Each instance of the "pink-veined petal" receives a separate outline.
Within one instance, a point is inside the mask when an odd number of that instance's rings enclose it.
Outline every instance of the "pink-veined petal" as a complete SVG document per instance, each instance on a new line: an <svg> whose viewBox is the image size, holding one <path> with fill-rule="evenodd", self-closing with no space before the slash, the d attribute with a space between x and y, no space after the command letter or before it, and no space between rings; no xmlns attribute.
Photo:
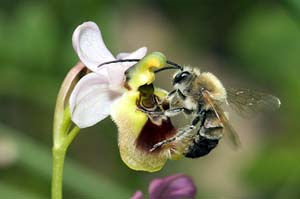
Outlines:
<svg viewBox="0 0 300 199"><path fill-rule="evenodd" d="M102 63L107 61L111 61L115 60L114 56L111 53L107 48L102 38L102 36L100 30L97 25L93 22L85 22L77 27L74 32L73 35L72 39L73 47L80 59L89 69L93 71L97 71L98 69L98 65Z"/></svg>
<svg viewBox="0 0 300 199"><path fill-rule="evenodd" d="M69 103L72 120L77 126L81 128L85 128L93 125L97 123L107 117L110 113L112 104L123 94L122 89L112 88L106 76L101 75L94 73L90 73L81 79L76 85L70 97Z"/></svg>

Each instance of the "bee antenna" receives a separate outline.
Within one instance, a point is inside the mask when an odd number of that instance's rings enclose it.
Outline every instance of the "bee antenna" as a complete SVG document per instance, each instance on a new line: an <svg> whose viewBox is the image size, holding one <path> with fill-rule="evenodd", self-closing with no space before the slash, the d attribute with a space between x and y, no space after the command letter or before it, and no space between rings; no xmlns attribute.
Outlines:
<svg viewBox="0 0 300 199"><path fill-rule="evenodd" d="M170 69L174 69L178 70L180 68L173 66L168 66L164 67L154 71L156 73L166 70Z"/></svg>
<svg viewBox="0 0 300 199"><path fill-rule="evenodd" d="M138 62L141 60L139 59L126 59L122 60L118 60L110 61L102 63L96 67L100 67L107 64L117 63L124 62Z"/></svg>
<svg viewBox="0 0 300 199"><path fill-rule="evenodd" d="M171 69L177 69L178 71L178 69L182 71L183 69L183 67L171 61L167 60L167 62L165 62L171 66L166 66L157 70L153 71L156 73L166 70Z"/></svg>
<svg viewBox="0 0 300 199"><path fill-rule="evenodd" d="M183 67L179 65L174 62L167 60L167 62L166 63L172 66L173 66L178 69L183 70Z"/></svg>
<svg viewBox="0 0 300 199"><path fill-rule="evenodd" d="M167 66L162 68L155 71L155 73L165 70L170 69L176 69L183 70L183 67L171 61L168 60L165 62L171 66ZM107 64L117 63L124 62L138 62L141 60L139 59L126 59L122 60L115 60L102 63L96 67L100 67Z"/></svg>

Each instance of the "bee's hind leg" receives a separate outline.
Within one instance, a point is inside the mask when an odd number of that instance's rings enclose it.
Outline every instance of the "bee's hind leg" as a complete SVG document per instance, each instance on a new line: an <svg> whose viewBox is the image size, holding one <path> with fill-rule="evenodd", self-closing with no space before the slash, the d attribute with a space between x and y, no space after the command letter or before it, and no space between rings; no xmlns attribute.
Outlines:
<svg viewBox="0 0 300 199"><path fill-rule="evenodd" d="M201 126L204 120L204 116L205 112L203 111L202 111L192 120L192 124L180 130L179 131L176 135L176 136L169 138L155 144L150 150L150 152L151 152L162 146L170 143L175 141L176 140L181 139L189 135L188 133L195 129L197 124L200 123Z"/></svg>
<svg viewBox="0 0 300 199"><path fill-rule="evenodd" d="M184 107L180 107L176 108L172 108L164 111L166 116L171 117L175 116L183 112L184 113L188 115L192 113L194 111L189 109L188 109Z"/></svg>
<svg viewBox="0 0 300 199"><path fill-rule="evenodd" d="M181 130L180 131L176 136L169 138L157 143L154 145L153 146L150 150L150 152L151 152L162 146L170 143L175 141L175 140L179 139L183 136L190 132L194 129L195 129L195 126L191 125L187 127L186 127Z"/></svg>

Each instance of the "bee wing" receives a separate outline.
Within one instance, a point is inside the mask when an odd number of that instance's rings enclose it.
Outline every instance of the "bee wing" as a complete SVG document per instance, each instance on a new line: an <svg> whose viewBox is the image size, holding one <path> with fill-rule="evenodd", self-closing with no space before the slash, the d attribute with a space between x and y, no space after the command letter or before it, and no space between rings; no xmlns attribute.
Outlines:
<svg viewBox="0 0 300 199"><path fill-rule="evenodd" d="M275 110L279 108L280 106L280 101L277 97L267 94L259 92L248 90L250 89L234 89L230 88L232 89L227 89L227 100L231 108L242 117L247 118L250 116L254 115L255 113L270 110Z"/></svg>
<svg viewBox="0 0 300 199"><path fill-rule="evenodd" d="M208 91L204 91L203 93L203 97L204 101L210 105L213 109L216 115L220 121L223 125L225 132L224 134L233 145L236 148L238 148L241 144L239 137L237 133L231 124L230 124L228 119L220 105L213 100L210 96L209 92Z"/></svg>

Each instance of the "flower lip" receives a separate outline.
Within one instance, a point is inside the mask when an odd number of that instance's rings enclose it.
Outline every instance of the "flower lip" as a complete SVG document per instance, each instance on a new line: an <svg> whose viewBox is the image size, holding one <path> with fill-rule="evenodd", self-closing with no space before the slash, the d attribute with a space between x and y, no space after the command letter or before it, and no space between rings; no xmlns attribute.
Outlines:
<svg viewBox="0 0 300 199"><path fill-rule="evenodd" d="M148 153L153 147L156 143L174 136L176 134L177 130L173 125L170 119L169 118L166 120L162 120L162 123L159 125L155 124L150 120L148 120L142 129L136 141L136 143L137 147ZM152 151L157 153L160 152L161 148L157 149L159 150Z"/></svg>

